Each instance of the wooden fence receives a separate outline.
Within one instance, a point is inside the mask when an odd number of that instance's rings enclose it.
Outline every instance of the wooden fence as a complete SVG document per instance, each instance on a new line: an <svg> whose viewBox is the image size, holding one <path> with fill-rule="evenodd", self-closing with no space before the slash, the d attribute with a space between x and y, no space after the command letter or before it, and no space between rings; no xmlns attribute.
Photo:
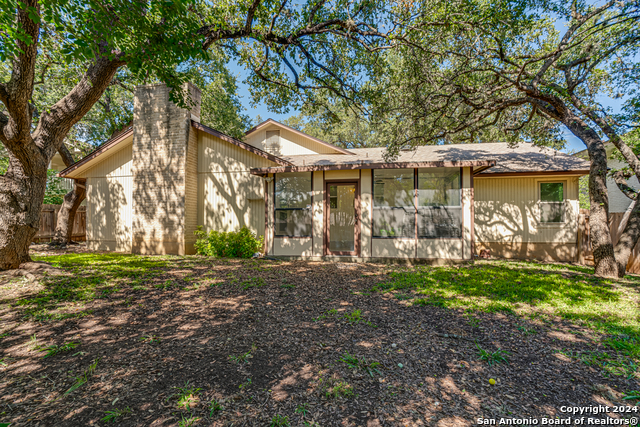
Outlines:
<svg viewBox="0 0 640 427"><path fill-rule="evenodd" d="M40 216L40 229L34 238L34 242L47 242L51 240L57 223L57 218L61 205L44 204ZM80 206L77 211L74 222L72 237L73 241L86 241L86 206Z"/></svg>
<svg viewBox="0 0 640 427"><path fill-rule="evenodd" d="M581 209L580 211L578 233L578 263L586 265L593 265L593 253L590 239L589 218L589 210ZM610 213L609 218L609 227L611 231L612 240L614 245L618 242L619 234L618 229L624 215L624 213ZM634 247L627 266L627 271L631 273L640 274L640 244Z"/></svg>

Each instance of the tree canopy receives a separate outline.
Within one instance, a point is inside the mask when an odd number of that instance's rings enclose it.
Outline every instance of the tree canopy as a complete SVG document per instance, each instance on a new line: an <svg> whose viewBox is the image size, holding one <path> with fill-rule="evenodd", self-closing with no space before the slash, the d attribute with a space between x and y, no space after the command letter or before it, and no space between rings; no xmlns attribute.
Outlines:
<svg viewBox="0 0 640 427"><path fill-rule="evenodd" d="M639 7L637 1L627 2L608 2L599 7L586 2L490 2L462 2L463 10L472 10L467 21L448 16L448 10L442 10L442 26L425 25L410 34L410 44L388 54L386 64L381 68L376 89L381 94L395 94L377 103L379 115L393 124L396 144L420 144L438 141L458 141L479 142L499 139L514 142L522 140L558 147L563 144L562 126L572 122L567 108L604 136L605 132L593 119L598 115L607 116L611 127L618 133L638 122L638 67L636 58L639 44ZM614 114L599 103L603 95L624 101L623 114ZM439 21L432 14L430 20Z"/></svg>
<svg viewBox="0 0 640 427"><path fill-rule="evenodd" d="M276 108L286 109L290 102L300 99L306 91L322 89L353 100L358 97L362 70L371 60L371 54L386 49L399 34L399 22L411 16L411 4L391 4L381 1L339 1L308 0L300 3L276 2L259 0L226 2L183 0L102 1L98 0L0 0L0 59L8 63L6 72L0 78L0 140L8 152L9 162L6 172L0 176L0 269L13 268L29 260L28 246L38 227L40 209L46 186L48 164L57 151L65 152L63 144L73 127L89 113L98 101L106 102L105 92L112 90L114 80L129 74L143 82L161 81L176 89L190 78L186 65L196 60L210 65L211 51L220 50L236 60L250 71L253 100L265 100ZM63 64L77 64L76 82L38 110L34 102L37 78L46 73L47 67ZM173 90L170 97L180 105L187 106L189 102L179 90ZM122 119L115 113L112 118L115 123Z"/></svg>

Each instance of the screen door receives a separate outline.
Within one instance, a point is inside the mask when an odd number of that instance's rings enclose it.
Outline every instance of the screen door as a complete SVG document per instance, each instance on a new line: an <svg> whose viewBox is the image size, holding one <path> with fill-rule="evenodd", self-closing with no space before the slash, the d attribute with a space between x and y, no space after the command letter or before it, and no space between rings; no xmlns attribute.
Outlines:
<svg viewBox="0 0 640 427"><path fill-rule="evenodd" d="M357 237L359 229L358 218L358 207L359 203L358 187L357 183L327 183L328 207L328 220L327 229L328 253L338 255L358 255L358 246Z"/></svg>

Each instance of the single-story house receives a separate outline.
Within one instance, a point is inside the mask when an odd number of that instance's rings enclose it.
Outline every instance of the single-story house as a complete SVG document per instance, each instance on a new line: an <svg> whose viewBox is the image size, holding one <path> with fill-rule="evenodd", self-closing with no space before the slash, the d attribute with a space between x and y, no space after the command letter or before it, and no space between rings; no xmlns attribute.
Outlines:
<svg viewBox="0 0 640 427"><path fill-rule="evenodd" d="M270 119L247 131L242 141L200 124L200 90L191 84L186 86L193 103L189 111L169 101L169 88L160 84L137 87L135 94L133 125L61 173L62 177L87 179L87 243L91 249L151 254L193 254L196 228L201 225L205 230L232 230L244 226L265 237L265 249L268 256L308 259L351 258L361 260L402 259L443 260L471 260L475 254L489 250L493 256L572 261L577 257L578 177L588 173L589 163L573 156L523 143L513 148L505 143L431 145L403 151L393 160L385 160L383 148L342 149Z"/></svg>

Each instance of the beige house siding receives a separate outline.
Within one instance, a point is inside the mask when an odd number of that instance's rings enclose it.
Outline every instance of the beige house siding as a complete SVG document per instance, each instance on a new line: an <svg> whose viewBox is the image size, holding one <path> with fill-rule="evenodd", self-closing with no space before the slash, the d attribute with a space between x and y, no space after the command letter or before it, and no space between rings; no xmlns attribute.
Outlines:
<svg viewBox="0 0 640 427"><path fill-rule="evenodd" d="M187 151L185 174L186 178L185 187L185 244L187 253L195 253L194 244L196 240L195 231L198 225L198 140L197 131L194 127L190 127L188 136Z"/></svg>
<svg viewBox="0 0 640 427"><path fill-rule="evenodd" d="M204 132L197 130L198 160L198 186L197 224L202 226L206 230L232 231L246 225L255 233L260 236L264 235L265 229L264 180L250 173L251 168L276 166L273 162Z"/></svg>
<svg viewBox="0 0 640 427"><path fill-rule="evenodd" d="M127 252L131 251L133 177L131 173L132 153L132 145L128 144L92 168L87 171L87 245L89 249Z"/></svg>
<svg viewBox="0 0 640 427"><path fill-rule="evenodd" d="M277 256L312 257L312 237L303 238L275 237L275 241L274 250L275 250L273 255Z"/></svg>
<svg viewBox="0 0 640 427"><path fill-rule="evenodd" d="M309 138L286 129L284 129L276 125L268 125L252 134L247 137L245 142L257 148L277 156L284 156L310 154L335 154L337 150L317 142ZM269 145L266 143L267 131L280 131L280 143L277 145Z"/></svg>
<svg viewBox="0 0 640 427"><path fill-rule="evenodd" d="M119 150L111 154L102 161L86 171L84 176L88 177L113 177L132 176L132 140L127 144L123 144Z"/></svg>
<svg viewBox="0 0 640 427"><path fill-rule="evenodd" d="M631 199L624 195L617 185L614 179L607 175L607 187L609 199L609 213L623 213L627 210L631 203ZM613 169L621 169L629 166L624 162L609 158L608 161L608 166ZM628 185L636 190L640 190L640 185L636 176L631 176L627 181Z"/></svg>
<svg viewBox="0 0 640 427"><path fill-rule="evenodd" d="M374 258L402 258L407 259L416 257L416 248L417 243L415 238L399 238L387 239L373 238L372 245L372 249L371 253Z"/></svg>
<svg viewBox="0 0 640 427"><path fill-rule="evenodd" d="M418 239L417 246L417 252L418 258L427 259L447 259L454 260L469 259L469 255L463 252L463 240L459 239ZM465 250L471 245L465 244Z"/></svg>
<svg viewBox="0 0 640 427"><path fill-rule="evenodd" d="M607 186L609 202L609 213L623 213L627 210L631 203L631 199L624 195L615 182L615 180L608 175L607 178ZM619 160L614 156L615 147L611 142L605 143L605 148L607 155L607 166L613 169L618 170L629 166L627 163ZM640 190L640 185L636 176L631 176L627 181L628 185L636 190ZM585 160L589 160L588 150L584 150L574 155Z"/></svg>
<svg viewBox="0 0 640 427"><path fill-rule="evenodd" d="M312 221L313 245L312 252L313 256L318 257L323 256L324 246L324 209L325 205L324 200L324 175L323 171L313 172L312 179L313 192L312 211L313 218Z"/></svg>
<svg viewBox="0 0 640 427"><path fill-rule="evenodd" d="M462 192L461 196L462 210L462 241L459 240L462 251L457 253L462 256L458 259L472 259L472 239L473 239L471 230L472 224L472 218L471 216L473 211L472 207L474 190L471 186L471 168L463 168L462 173ZM434 253L438 253L437 249ZM437 258L441 258L439 255Z"/></svg>
<svg viewBox="0 0 640 427"><path fill-rule="evenodd" d="M474 177L475 197L475 229L476 253L484 249L492 250L490 255L519 258L533 258L553 260L572 261L575 256L577 235L579 206L578 199L578 176L561 176L501 177L497 178ZM539 206L539 182L565 182L565 222L558 224L544 224L539 222L540 213Z"/></svg>
<svg viewBox="0 0 640 427"><path fill-rule="evenodd" d="M360 182L361 188L361 253L362 257L372 257L372 196L372 175L371 170L361 170L361 180Z"/></svg>
<svg viewBox="0 0 640 427"><path fill-rule="evenodd" d="M360 177L360 170L329 170L324 172L324 177L326 181L335 180L358 180Z"/></svg>

